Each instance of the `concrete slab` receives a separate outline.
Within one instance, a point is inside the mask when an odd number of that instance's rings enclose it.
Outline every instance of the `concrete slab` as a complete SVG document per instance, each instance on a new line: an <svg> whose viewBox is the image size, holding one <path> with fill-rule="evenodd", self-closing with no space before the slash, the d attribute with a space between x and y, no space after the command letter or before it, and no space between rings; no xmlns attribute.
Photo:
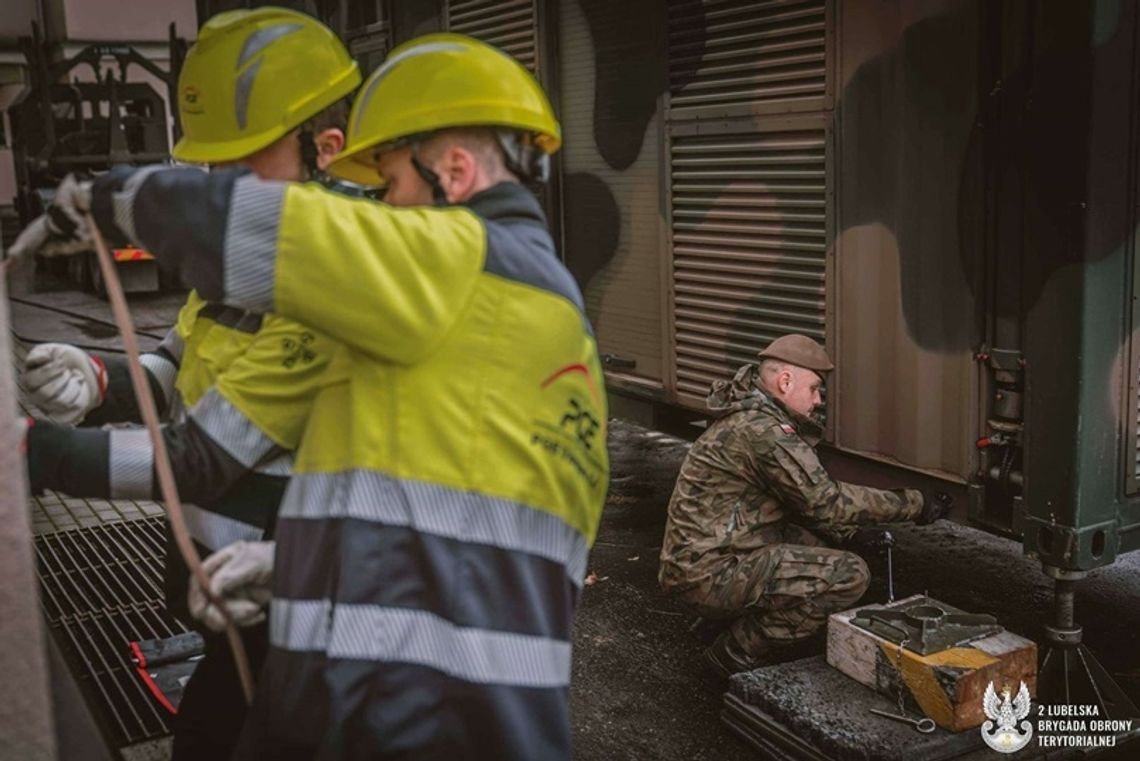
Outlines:
<svg viewBox="0 0 1140 761"><path fill-rule="evenodd" d="M979 733L971 730L954 734L940 728L929 734L922 734L909 725L880 717L869 712L872 708L897 713L896 704L828 666L822 655L735 675L730 681L730 693L747 705L756 707L827 758L871 758L883 761L908 761L919 758L929 761L954 758L985 747Z"/></svg>
<svg viewBox="0 0 1140 761"><path fill-rule="evenodd" d="M123 761L169 761L172 754L172 736L136 744L122 749L120 753Z"/></svg>

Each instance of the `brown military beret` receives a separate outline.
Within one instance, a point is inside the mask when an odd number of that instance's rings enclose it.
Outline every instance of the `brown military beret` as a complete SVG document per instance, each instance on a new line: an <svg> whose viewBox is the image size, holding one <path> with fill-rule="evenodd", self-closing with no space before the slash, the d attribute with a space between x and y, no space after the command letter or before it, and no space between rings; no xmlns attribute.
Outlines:
<svg viewBox="0 0 1140 761"><path fill-rule="evenodd" d="M824 372L832 370L834 366L823 347L811 338L800 334L789 334L781 337L773 341L762 351L757 355L761 359L774 359L818 372Z"/></svg>

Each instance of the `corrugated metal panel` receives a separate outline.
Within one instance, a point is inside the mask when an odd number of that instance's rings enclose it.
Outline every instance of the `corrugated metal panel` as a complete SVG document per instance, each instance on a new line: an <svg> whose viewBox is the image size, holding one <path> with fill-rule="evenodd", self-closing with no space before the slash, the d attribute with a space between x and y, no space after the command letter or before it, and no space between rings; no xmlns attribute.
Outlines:
<svg viewBox="0 0 1140 761"><path fill-rule="evenodd" d="M565 221L566 263L579 278L601 352L634 361L630 374L662 381L664 340L662 322L663 278L660 132L661 112L654 113L643 128L641 148L631 166L618 170L608 163L596 141L596 134L609 136L629 126L609 121L614 115L599 107L597 96L602 80L629 76L620 55L598 55L588 22L577 0L565 0L559 4L558 33L560 97L564 144L561 152ZM594 12L621 13L617 4ZM598 212L598 207L612 201L615 207ZM601 253L608 257L601 261L594 260Z"/></svg>
<svg viewBox="0 0 1140 761"><path fill-rule="evenodd" d="M780 0L675 0L669 6L670 89L673 110L692 107L769 103L793 100L818 101L814 108L822 108L826 87L826 0L791 2Z"/></svg>
<svg viewBox="0 0 1140 761"><path fill-rule="evenodd" d="M537 73L537 37L535 0L449 0L447 7L447 24L450 31L466 34L499 47L520 61L533 73Z"/></svg>
<svg viewBox="0 0 1140 761"><path fill-rule="evenodd" d="M674 310L677 391L703 399L712 381L728 377L774 338L796 331L825 342L827 226L827 135L823 128L792 131L701 136L674 136L671 149L671 166Z"/></svg>

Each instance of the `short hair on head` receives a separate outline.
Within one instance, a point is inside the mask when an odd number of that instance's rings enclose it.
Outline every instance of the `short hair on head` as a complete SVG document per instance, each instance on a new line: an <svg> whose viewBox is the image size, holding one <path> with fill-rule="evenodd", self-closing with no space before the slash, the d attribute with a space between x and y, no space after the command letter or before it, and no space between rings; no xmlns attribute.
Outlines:
<svg viewBox="0 0 1140 761"><path fill-rule="evenodd" d="M350 111L350 100L346 98L341 98L328 106L317 114L305 121L301 128L317 134L327 129L334 129L346 130Z"/></svg>
<svg viewBox="0 0 1140 761"><path fill-rule="evenodd" d="M782 360L774 359L763 359L760 364L760 376L761 382L765 385L777 375L785 370L789 370L794 366Z"/></svg>
<svg viewBox="0 0 1140 761"><path fill-rule="evenodd" d="M801 377L805 374L811 375L822 384L823 378L820 372L778 359L765 358L760 363L759 382L762 388L771 391L775 391L770 385L781 372L788 371L793 375Z"/></svg>
<svg viewBox="0 0 1140 761"><path fill-rule="evenodd" d="M507 169L504 156L496 134L496 128L483 126L445 128L433 134L424 142L422 150L424 156L430 160L438 156L448 145L457 145L469 151L484 172L494 181L508 180L517 182L518 178Z"/></svg>

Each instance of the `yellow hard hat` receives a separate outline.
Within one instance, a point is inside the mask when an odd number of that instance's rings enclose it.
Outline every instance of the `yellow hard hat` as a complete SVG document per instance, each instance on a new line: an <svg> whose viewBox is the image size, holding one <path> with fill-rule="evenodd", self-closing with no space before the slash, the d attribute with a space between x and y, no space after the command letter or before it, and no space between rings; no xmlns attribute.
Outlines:
<svg viewBox="0 0 1140 761"><path fill-rule="evenodd" d="M533 136L533 145L546 156L554 152L561 146L561 130L541 86L521 64L497 48L467 36L447 32L418 37L392 50L383 64L367 79L355 101L350 114L345 149L330 163L329 174L364 185L383 184L375 168L376 153L411 137L450 127L471 126L494 126L514 129Z"/></svg>
<svg viewBox="0 0 1140 761"><path fill-rule="evenodd" d="M266 7L225 12L211 17L201 29L196 43L189 51L179 77L178 102L183 134L171 153L175 159L195 163L213 163L240 160L265 147L353 91L361 80L359 69L335 34L321 23L306 15L282 8Z"/></svg>

